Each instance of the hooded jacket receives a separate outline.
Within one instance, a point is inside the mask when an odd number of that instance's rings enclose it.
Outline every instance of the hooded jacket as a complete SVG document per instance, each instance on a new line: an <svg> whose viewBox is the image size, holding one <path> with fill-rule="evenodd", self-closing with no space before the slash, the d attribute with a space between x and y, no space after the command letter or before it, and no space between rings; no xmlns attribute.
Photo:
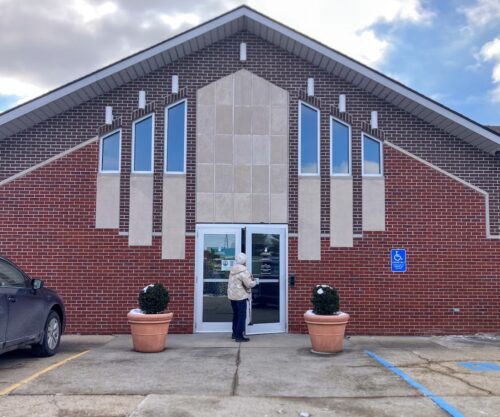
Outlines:
<svg viewBox="0 0 500 417"><path fill-rule="evenodd" d="M245 265L236 264L231 268L228 283L228 299L236 301L250 298L251 292L251 288L255 287L256 281L252 279L251 275L248 271Z"/></svg>

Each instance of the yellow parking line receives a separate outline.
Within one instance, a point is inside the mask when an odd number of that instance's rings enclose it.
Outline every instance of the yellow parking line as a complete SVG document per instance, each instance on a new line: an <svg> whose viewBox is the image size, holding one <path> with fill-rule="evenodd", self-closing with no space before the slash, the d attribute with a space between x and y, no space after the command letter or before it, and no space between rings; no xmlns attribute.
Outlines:
<svg viewBox="0 0 500 417"><path fill-rule="evenodd" d="M10 393L21 386L52 370L57 368L70 361L78 358L91 351L87 350L80 353L67 358L60 361L47 367L16 383L0 391L0 396L6 395Z"/></svg>

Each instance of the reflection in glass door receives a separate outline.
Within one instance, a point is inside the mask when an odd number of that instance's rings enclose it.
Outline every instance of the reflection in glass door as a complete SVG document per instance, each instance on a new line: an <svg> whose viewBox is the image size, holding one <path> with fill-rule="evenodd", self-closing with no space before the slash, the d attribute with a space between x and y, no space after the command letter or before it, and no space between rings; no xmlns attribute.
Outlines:
<svg viewBox="0 0 500 417"><path fill-rule="evenodd" d="M285 261L286 257L285 246L285 229L281 227L254 227L246 228L246 247L248 259L248 268L259 283L252 291L252 300L248 319L247 334L284 332L286 328L285 319L286 293L286 280Z"/></svg>
<svg viewBox="0 0 500 417"><path fill-rule="evenodd" d="M235 254L241 251L241 228L210 228L198 230L197 237L197 288L196 331L231 331L232 313L231 305L227 297L227 287L229 272L234 262Z"/></svg>
<svg viewBox="0 0 500 417"><path fill-rule="evenodd" d="M197 225L196 261L195 332L231 332L232 322L232 311L230 302L227 297L227 286L230 269L234 263L235 255L242 251L247 253L247 266L259 283L252 291L252 302L249 308L247 334L286 332L286 226L255 225L251 226L241 225Z"/></svg>

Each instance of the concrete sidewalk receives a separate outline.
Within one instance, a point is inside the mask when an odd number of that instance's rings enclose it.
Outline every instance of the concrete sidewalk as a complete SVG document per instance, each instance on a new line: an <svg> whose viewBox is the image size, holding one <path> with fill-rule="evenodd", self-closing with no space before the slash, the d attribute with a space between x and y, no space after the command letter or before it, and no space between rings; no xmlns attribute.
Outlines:
<svg viewBox="0 0 500 417"><path fill-rule="evenodd" d="M26 352L9 353L0 357L0 390L49 365L86 349L91 351L42 375L0 398L0 416L160 416L298 416L303 410L313 416L444 416L449 415L427 397L368 355L369 351L390 362L465 416L500 416L500 372L475 372L462 366L458 362L486 362L500 366L500 337L353 337L346 341L344 353L328 356L311 354L308 336L286 334L253 336L250 343L237 344L226 334L193 335L169 335L167 351L156 354L141 354L133 351L130 336L100 337L65 336L61 346L61 353L54 358L34 359Z"/></svg>

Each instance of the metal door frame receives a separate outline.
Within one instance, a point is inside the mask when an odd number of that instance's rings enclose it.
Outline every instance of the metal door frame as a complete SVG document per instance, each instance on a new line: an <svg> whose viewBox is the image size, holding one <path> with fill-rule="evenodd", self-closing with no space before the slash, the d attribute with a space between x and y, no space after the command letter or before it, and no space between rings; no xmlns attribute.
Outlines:
<svg viewBox="0 0 500 417"><path fill-rule="evenodd" d="M287 266L288 255L287 250L287 227L282 225L275 225L270 224L266 225L248 225L246 228L246 239L247 265L250 272L252 272L252 254L251 237L253 233L257 233L280 234L280 315L280 321L277 323L264 323L247 325L247 335L256 334L279 333L287 332L288 303Z"/></svg>
<svg viewBox="0 0 500 417"><path fill-rule="evenodd" d="M283 252L282 262L283 276L283 283L280 289L281 294L280 303L283 306L281 311L280 324L283 319L283 328L279 331L264 331L261 333L269 333L288 332L288 229L288 225L284 224L196 224L195 260L195 289L193 329L195 333L227 332L231 332L232 323L203 323L203 253L204 235L207 234L221 233L236 234L236 251L241 249L241 233L243 228L247 230L247 235L246 245L248 245L249 230L256 232L260 231L264 232L267 229L278 230L282 233L283 241L281 245Z"/></svg>

